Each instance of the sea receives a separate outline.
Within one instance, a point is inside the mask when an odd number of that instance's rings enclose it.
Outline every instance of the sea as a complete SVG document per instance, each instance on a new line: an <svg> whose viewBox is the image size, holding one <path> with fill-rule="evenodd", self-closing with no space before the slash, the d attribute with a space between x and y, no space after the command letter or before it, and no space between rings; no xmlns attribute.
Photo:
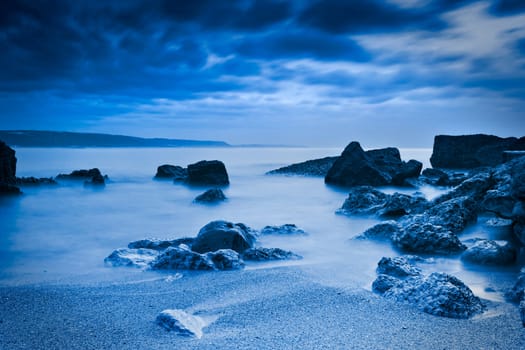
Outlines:
<svg viewBox="0 0 525 350"><path fill-rule="evenodd" d="M21 197L0 197L0 283L9 284L72 283L92 283L104 280L117 280L123 275L144 278L156 273L135 268L117 268L105 266L104 260L114 249L126 247L129 242L145 238L169 239L196 236L201 227L214 220L224 220L245 224L256 230L268 225L294 224L308 232L306 236L261 236L258 242L261 246L282 248L300 254L304 259L267 263L248 263L246 269L272 268L282 265L294 265L310 274L319 282L341 287L362 287L369 290L376 275L377 262L384 256L402 255L387 242L352 239L381 220L374 217L352 217L336 214L349 193L343 189L327 186L321 177L266 175L268 171L297 162L341 154L341 148L229 147L224 148L15 148L17 160L17 176L52 177L78 169L98 168L109 178L104 188L83 185L83 181L62 181L56 186L25 186ZM223 189L228 201L215 205L196 204L193 199L207 189L153 178L158 166L164 164L185 166L198 161L216 159L225 162L231 184ZM504 286L512 285L517 273L517 267L480 267L464 263L457 257L434 257L421 266L426 273L437 271L450 273L460 278L480 297L498 301L504 300ZM501 233L484 224L490 217L480 217L460 238L498 238ZM418 188L382 188L384 192L422 193L430 200L450 189L423 186ZM400 149L403 160L417 159L428 168L431 149Z"/></svg>

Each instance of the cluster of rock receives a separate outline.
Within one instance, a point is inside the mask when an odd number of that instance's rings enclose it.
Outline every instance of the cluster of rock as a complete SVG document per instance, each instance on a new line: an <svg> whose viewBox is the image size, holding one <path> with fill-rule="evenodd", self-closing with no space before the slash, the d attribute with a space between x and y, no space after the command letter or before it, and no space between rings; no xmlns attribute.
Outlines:
<svg viewBox="0 0 525 350"><path fill-rule="evenodd" d="M83 180L86 185L104 186L106 181L109 177L107 175L103 175L98 168L93 168L88 170L84 169L79 170L75 170L68 174L61 174L57 175L56 179L61 180Z"/></svg>
<svg viewBox="0 0 525 350"><path fill-rule="evenodd" d="M300 259L301 257L294 253L277 248L267 248L255 246L259 232L241 223L235 223L220 220L213 221L202 227L195 238L184 238L172 240L152 240L148 239L132 242L125 248L114 250L105 260L106 264L114 266L132 266L155 269L198 270L230 270L241 269L245 265L244 261L262 261ZM274 227L275 231L280 227Z"/></svg>
<svg viewBox="0 0 525 350"><path fill-rule="evenodd" d="M445 273L433 273L425 276L418 267L414 266L412 262L422 259L415 257L382 258L378 264L377 270L378 278L373 282L372 289L382 296L401 302L406 302L429 314L453 318L468 318L483 311L485 307L479 298L474 295L470 288L457 278Z"/></svg>
<svg viewBox="0 0 525 350"><path fill-rule="evenodd" d="M224 163L218 160L214 160L208 161L204 160L190 165L185 168L178 166L167 164L162 165L157 168L157 172L154 178L161 179L171 179L175 182L184 182L191 185L202 186L225 186L229 184L229 178Z"/></svg>

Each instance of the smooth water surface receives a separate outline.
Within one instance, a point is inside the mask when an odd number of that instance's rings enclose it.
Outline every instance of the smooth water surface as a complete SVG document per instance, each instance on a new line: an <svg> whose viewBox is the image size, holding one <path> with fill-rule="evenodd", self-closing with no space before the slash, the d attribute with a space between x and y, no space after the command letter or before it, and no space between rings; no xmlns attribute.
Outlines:
<svg viewBox="0 0 525 350"><path fill-rule="evenodd" d="M111 179L103 189L84 186L82 182L62 182L57 186L23 187L24 196L0 198L0 279L12 283L34 283L82 277L88 279L111 278L122 273L130 273L130 269L104 267L103 259L115 249L126 246L128 242L148 237L171 238L196 235L200 228L212 220L222 219L242 223L259 230L266 225L296 224L310 234L303 237L261 237L260 245L291 250L303 256L303 260L280 263L298 265L316 275L320 281L340 285L356 285L369 287L375 276L375 268L380 257L399 255L388 243L350 240L379 221L374 218L348 217L334 214L345 200L348 192L325 185L322 178L297 176L265 175L267 171L296 162L339 154L340 149L301 148L140 148L42 149L20 148L15 150L18 160L17 176L51 177L77 169L98 168ZM193 203L193 199L207 188L190 187L170 181L153 179L157 166L165 163L184 166L205 159L220 159L226 164L231 184L223 190L228 198L226 202L212 206ZM478 295L499 300L502 293L492 290L495 282L514 278L514 269L481 269L465 266L456 258L438 258L428 269L453 273L464 280ZM429 166L430 149L407 149L401 151L403 160L416 159ZM399 191L410 193L421 191L431 199L444 191L425 186L419 189L384 189L388 192ZM252 263L246 268L261 268L269 265Z"/></svg>

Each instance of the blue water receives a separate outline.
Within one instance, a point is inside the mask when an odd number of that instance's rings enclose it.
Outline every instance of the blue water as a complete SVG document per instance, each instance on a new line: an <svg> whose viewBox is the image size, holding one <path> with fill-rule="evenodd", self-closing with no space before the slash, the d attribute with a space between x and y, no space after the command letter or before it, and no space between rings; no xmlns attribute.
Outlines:
<svg viewBox="0 0 525 350"><path fill-rule="evenodd" d="M375 267L381 257L399 255L388 243L349 240L379 221L373 218L351 218L335 214L348 193L326 186L322 178L290 176L266 176L265 172L291 163L338 154L340 149L310 148L136 148L49 149L19 148L15 150L18 159L17 176L51 177L77 169L97 167L110 178L104 189L87 188L80 182L61 182L59 186L23 187L24 195L19 197L0 198L0 279L7 283L35 283L85 278L89 280L115 277L130 270L104 267L103 260L114 249L126 246L128 242L148 237L171 238L196 235L200 228L210 221L220 219L244 223L256 229L269 225L293 223L310 233L307 237L261 237L261 246L286 248L304 256L303 260L283 264L295 264L316 276L322 282L340 285L357 285L368 288L375 277ZM205 190L153 179L157 166L166 163L185 166L203 159L224 161L232 184L224 190L228 201L212 207L193 203L193 199ZM491 292L492 285L512 280L514 269L482 269L465 266L456 258L439 258L429 269L450 272L463 279L478 295L501 300L501 291ZM407 149L401 150L403 159L417 158L429 167L430 149ZM431 199L445 190L425 187L418 189ZM249 264L246 268L262 268L269 264ZM480 229L478 236L490 235ZM408 194L416 189L403 189ZM148 273L137 270L131 273Z"/></svg>

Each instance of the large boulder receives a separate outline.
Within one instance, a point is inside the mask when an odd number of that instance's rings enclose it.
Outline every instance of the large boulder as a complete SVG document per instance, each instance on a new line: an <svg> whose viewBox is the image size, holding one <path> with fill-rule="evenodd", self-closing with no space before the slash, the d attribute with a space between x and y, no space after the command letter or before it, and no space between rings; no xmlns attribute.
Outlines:
<svg viewBox="0 0 525 350"><path fill-rule="evenodd" d="M207 161L203 160L203 161L188 165L187 172L188 170L188 176L187 183L194 185L212 185L221 186L229 184L229 180L226 168L223 162L216 160Z"/></svg>
<svg viewBox="0 0 525 350"><path fill-rule="evenodd" d="M0 194L17 194L21 193L20 189L15 186L16 182L16 167L17 159L15 156L15 151L7 145L4 142L0 141Z"/></svg>
<svg viewBox="0 0 525 350"><path fill-rule="evenodd" d="M494 166L503 163L505 160L504 152L507 150L525 150L525 137L518 139L513 137L507 138L502 138L491 135L477 134L475 135L465 135L459 136L439 135L434 138L433 152L430 161L433 167L438 168L448 168L463 169L480 167L485 166Z"/></svg>
<svg viewBox="0 0 525 350"><path fill-rule="evenodd" d="M348 187L365 185L374 186L397 185L404 185L407 178L414 178L418 177L422 167L420 162L413 160L408 163L402 161L399 152L396 148L388 148L368 151L366 152L362 149L359 143L354 141L349 144L342 153L329 170L325 178L325 183L335 185Z"/></svg>
<svg viewBox="0 0 525 350"><path fill-rule="evenodd" d="M164 164L157 167L157 171L155 177L155 178L160 179L173 179L177 181L184 181L187 179L188 175L187 169L182 167L168 164Z"/></svg>
<svg viewBox="0 0 525 350"><path fill-rule="evenodd" d="M505 265L512 264L516 261L517 255L516 249L507 241L499 241L479 239L462 254L461 258L465 261L476 264L485 265Z"/></svg>
<svg viewBox="0 0 525 350"><path fill-rule="evenodd" d="M205 203L209 204L218 203L226 200L226 197L222 190L218 188L213 188L215 189L210 189L199 195L194 199L194 202L199 203Z"/></svg>
<svg viewBox="0 0 525 350"><path fill-rule="evenodd" d="M231 249L239 253L243 252L247 249L252 248L256 238L255 239L254 231L243 224L239 223L235 224L227 221L218 220L209 223L202 228L200 230L192 246L192 250L199 253L203 253L216 251L220 249Z"/></svg>
<svg viewBox="0 0 525 350"><path fill-rule="evenodd" d="M324 177L337 159L339 157L325 157L325 158L310 160L303 162L294 164L273 170L266 173L268 175L282 174L289 175L316 176L320 176Z"/></svg>

